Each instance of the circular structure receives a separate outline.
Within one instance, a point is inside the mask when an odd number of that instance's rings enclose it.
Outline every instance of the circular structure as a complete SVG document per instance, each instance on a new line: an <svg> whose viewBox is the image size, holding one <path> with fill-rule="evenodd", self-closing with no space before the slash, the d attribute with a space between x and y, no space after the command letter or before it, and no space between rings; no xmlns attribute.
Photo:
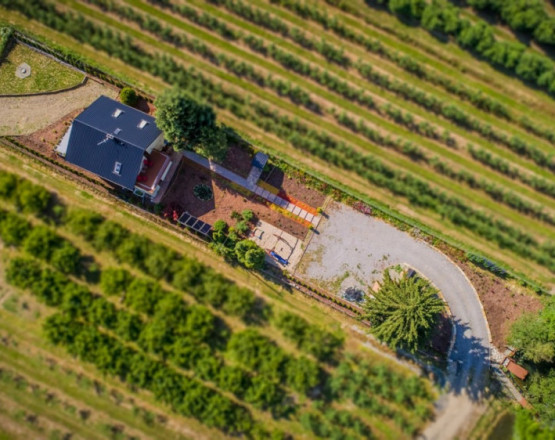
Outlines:
<svg viewBox="0 0 555 440"><path fill-rule="evenodd" d="M16 69L15 75L19 78L23 79L28 77L31 73L31 67L26 63L21 63Z"/></svg>
<svg viewBox="0 0 555 440"><path fill-rule="evenodd" d="M212 189L208 186L204 184L199 184L194 187L193 192L195 196L196 197L201 200L206 201L211 200L213 197L213 193Z"/></svg>

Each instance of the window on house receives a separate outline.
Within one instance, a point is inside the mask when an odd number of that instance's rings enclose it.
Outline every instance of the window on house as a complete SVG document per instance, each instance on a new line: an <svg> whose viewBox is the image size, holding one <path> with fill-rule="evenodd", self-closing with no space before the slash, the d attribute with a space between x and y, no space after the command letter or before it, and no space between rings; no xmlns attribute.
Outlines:
<svg viewBox="0 0 555 440"><path fill-rule="evenodd" d="M115 174L120 175L121 173L121 169L122 165L121 162L117 162L117 160L114 165L114 167L113 171Z"/></svg>
<svg viewBox="0 0 555 440"><path fill-rule="evenodd" d="M122 110L118 108L119 109L116 109L112 115L114 118L118 118L123 112L123 110Z"/></svg>
<svg viewBox="0 0 555 440"><path fill-rule="evenodd" d="M114 131L114 134L117 135L121 132L121 129L120 128L116 128Z"/></svg>
<svg viewBox="0 0 555 440"><path fill-rule="evenodd" d="M142 129L149 123L144 119L139 122L138 127L140 129Z"/></svg>

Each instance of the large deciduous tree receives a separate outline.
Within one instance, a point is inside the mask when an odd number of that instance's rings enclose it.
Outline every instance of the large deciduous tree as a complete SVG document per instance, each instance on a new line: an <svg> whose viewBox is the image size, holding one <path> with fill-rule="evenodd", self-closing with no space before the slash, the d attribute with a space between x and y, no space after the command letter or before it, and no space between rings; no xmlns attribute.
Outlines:
<svg viewBox="0 0 555 440"><path fill-rule="evenodd" d="M223 159L227 150L227 137L223 128L216 124L216 116L211 107L200 104L191 98L184 92L176 88L172 88L163 92L155 101L156 111L156 124L164 133L165 138L172 143L176 150L192 149L210 158Z"/></svg>
<svg viewBox="0 0 555 440"><path fill-rule="evenodd" d="M398 279L393 279L388 270L384 274L384 279L378 292L374 294L374 299L368 299L364 306L366 313L364 317L372 323L372 332L377 338L394 347L401 347L414 352L424 344L437 321L440 314L444 308L443 302L438 296L438 291L425 280L417 277L410 277L405 274Z"/></svg>
<svg viewBox="0 0 555 440"><path fill-rule="evenodd" d="M555 363L555 298L550 298L546 305L539 314L526 314L513 324L508 340L510 344L515 346L521 350L525 358L535 363L539 363L543 362L550 363Z"/></svg>

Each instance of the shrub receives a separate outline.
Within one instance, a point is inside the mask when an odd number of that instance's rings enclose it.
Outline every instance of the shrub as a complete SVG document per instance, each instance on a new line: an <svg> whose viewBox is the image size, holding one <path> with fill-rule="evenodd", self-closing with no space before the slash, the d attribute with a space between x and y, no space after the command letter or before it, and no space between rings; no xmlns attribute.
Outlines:
<svg viewBox="0 0 555 440"><path fill-rule="evenodd" d="M246 209L241 212L241 216L244 221L249 222L254 219L254 214L252 210L248 209Z"/></svg>
<svg viewBox="0 0 555 440"><path fill-rule="evenodd" d="M51 194L45 189L26 180L22 180L17 186L16 197L16 203L19 208L25 212L37 214L44 214L50 203L52 198Z"/></svg>
<svg viewBox="0 0 555 440"><path fill-rule="evenodd" d="M235 246L235 254L239 262L249 269L263 269L265 262L265 254L264 250L257 245L254 241L250 240L243 240L238 242Z"/></svg>
<svg viewBox="0 0 555 440"><path fill-rule="evenodd" d="M157 303L161 300L165 293L164 292L158 283L140 278L135 278L128 286L125 299L125 304L133 308L139 312L151 315L153 314Z"/></svg>
<svg viewBox="0 0 555 440"><path fill-rule="evenodd" d="M28 222L19 216L9 212L4 215L0 223L0 237L6 245L11 245L16 246L20 246L31 230L31 226Z"/></svg>
<svg viewBox="0 0 555 440"><path fill-rule="evenodd" d="M104 222L104 218L100 215L90 211L82 210L71 210L68 215L66 221L67 226L73 233L83 237L88 241L92 241L94 239L97 228Z"/></svg>
<svg viewBox="0 0 555 440"><path fill-rule="evenodd" d="M245 318L252 310L255 303L255 297L252 291L246 288L243 288L233 285L227 291L226 299L222 307L225 312L235 316L239 316Z"/></svg>
<svg viewBox="0 0 555 440"><path fill-rule="evenodd" d="M27 236L23 244L24 250L31 255L44 260L49 261L55 249L59 247L61 240L59 236L49 228L41 225L38 225L33 228Z"/></svg>
<svg viewBox="0 0 555 440"><path fill-rule="evenodd" d="M119 224L111 221L105 221L97 227L92 243L95 248L100 251L105 250L113 250L120 246L125 239L129 236L129 232Z"/></svg>
<svg viewBox="0 0 555 440"><path fill-rule="evenodd" d="M132 279L131 274L127 270L119 268L109 268L102 271L100 279L100 285L103 292L108 295L116 295L121 294L126 291Z"/></svg>
<svg viewBox="0 0 555 440"><path fill-rule="evenodd" d="M40 265L34 260L30 258L17 257L10 260L6 270L6 281L10 284L23 289L29 288L41 279L42 271Z"/></svg>
<svg viewBox="0 0 555 440"><path fill-rule="evenodd" d="M320 383L321 377L320 369L316 363L304 357L301 357L297 359L291 359L287 362L286 369L286 381L290 387L301 393L306 394Z"/></svg>
<svg viewBox="0 0 555 440"><path fill-rule="evenodd" d="M7 200L12 199L16 189L17 185L17 178L12 174L0 171L0 198Z"/></svg>
<svg viewBox="0 0 555 440"><path fill-rule="evenodd" d="M138 100L138 96L136 92L133 88L128 87L124 87L120 92L120 98L121 102L125 104L130 106L134 106L136 104Z"/></svg>

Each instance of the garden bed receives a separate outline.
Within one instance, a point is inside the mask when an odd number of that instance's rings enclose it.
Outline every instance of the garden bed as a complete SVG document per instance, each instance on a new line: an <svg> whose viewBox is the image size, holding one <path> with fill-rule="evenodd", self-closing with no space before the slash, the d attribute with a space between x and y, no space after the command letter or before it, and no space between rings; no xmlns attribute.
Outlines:
<svg viewBox="0 0 555 440"><path fill-rule="evenodd" d="M240 146L234 143L229 145L227 153L225 159L221 165L230 170L241 176L246 178L251 170L253 155L247 148Z"/></svg>
<svg viewBox="0 0 555 440"><path fill-rule="evenodd" d="M185 211L198 218L212 225L217 220L222 219L232 226L236 221L231 217L234 211L240 212L247 209L252 210L256 218L264 221L302 240L306 236L308 229L299 223L284 216L271 208L259 198L246 190L241 188L235 188L231 183L224 179L214 175L208 170L184 158L181 166L161 202L165 206L172 206L181 211ZM196 196L194 189L199 185L205 185L212 190L213 196L210 200L202 200Z"/></svg>
<svg viewBox="0 0 555 440"><path fill-rule="evenodd" d="M305 203L313 208L317 208L322 206L325 200L326 196L322 193L313 188L309 188L303 181L303 176L289 176L282 170L275 166L271 166L265 170L261 177L261 180L283 192L289 196L295 199Z"/></svg>

